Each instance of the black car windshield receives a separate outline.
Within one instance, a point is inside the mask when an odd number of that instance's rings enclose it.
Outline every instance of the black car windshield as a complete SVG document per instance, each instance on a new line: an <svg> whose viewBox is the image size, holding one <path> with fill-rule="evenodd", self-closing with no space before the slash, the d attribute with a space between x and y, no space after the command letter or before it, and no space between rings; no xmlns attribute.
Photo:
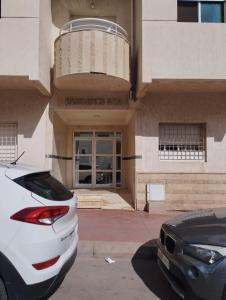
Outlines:
<svg viewBox="0 0 226 300"><path fill-rule="evenodd" d="M63 201L71 199L73 197L73 193L71 192L62 184L48 172L41 172L39 173L34 173L23 176L16 179L13 181L15 182L31 192L36 194L49 200L59 201Z"/></svg>

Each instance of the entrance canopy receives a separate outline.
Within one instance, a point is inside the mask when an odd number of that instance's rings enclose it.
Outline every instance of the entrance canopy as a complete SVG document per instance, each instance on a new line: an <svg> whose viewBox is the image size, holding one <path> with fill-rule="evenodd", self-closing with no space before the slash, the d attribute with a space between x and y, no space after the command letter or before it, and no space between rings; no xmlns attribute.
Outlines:
<svg viewBox="0 0 226 300"><path fill-rule="evenodd" d="M71 110L73 109L68 110L58 109L60 110L56 110L56 112L65 123L69 125L127 125L134 111L130 110L94 110L96 109L90 110Z"/></svg>

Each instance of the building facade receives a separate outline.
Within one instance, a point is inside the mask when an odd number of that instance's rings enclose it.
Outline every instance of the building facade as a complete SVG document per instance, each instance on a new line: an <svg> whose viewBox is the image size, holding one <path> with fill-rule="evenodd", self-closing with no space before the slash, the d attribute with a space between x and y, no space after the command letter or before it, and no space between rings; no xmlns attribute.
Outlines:
<svg viewBox="0 0 226 300"><path fill-rule="evenodd" d="M113 0L1 0L0 37L0 161L13 161L25 150L20 162L49 170L70 189L75 189L79 198L79 207L134 209L155 211L160 210L187 210L199 208L226 206L226 44L225 1L179 0Z"/></svg>

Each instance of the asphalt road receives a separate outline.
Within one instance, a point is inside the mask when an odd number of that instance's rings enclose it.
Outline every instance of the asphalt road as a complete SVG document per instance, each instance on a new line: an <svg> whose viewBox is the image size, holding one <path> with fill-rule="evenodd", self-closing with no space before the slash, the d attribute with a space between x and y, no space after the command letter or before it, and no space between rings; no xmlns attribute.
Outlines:
<svg viewBox="0 0 226 300"><path fill-rule="evenodd" d="M109 264L105 262L104 258L86 257L78 257L77 260L61 286L55 294L51 298L51 300L133 300L181 300L171 289L167 282L159 271L156 261L154 259L150 260L133 259L125 258L116 260L115 264Z"/></svg>

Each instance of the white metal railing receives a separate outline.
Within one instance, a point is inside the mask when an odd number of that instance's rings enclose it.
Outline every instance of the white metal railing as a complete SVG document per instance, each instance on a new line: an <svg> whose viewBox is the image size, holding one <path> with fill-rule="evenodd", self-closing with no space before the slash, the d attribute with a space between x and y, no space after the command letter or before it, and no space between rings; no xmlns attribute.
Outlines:
<svg viewBox="0 0 226 300"><path fill-rule="evenodd" d="M115 23L104 19L92 18L80 18L82 19L78 19L70 21L63 25L60 31L60 35L67 33L72 32L87 30L97 30L102 31L116 35L128 40L128 35L126 31L122 27Z"/></svg>

